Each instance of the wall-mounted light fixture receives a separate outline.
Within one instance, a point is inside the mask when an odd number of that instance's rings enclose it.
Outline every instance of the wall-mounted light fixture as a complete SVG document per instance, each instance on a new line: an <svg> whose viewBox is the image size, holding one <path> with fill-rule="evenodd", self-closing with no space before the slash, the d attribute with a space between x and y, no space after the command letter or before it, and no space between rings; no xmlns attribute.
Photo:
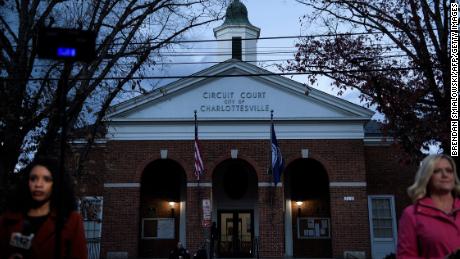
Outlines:
<svg viewBox="0 0 460 259"><path fill-rule="evenodd" d="M170 200L169 205L171 209L171 217L174 218L175 216L175 212L174 210L175 206L175 202L171 201Z"/></svg>
<svg viewBox="0 0 460 259"><path fill-rule="evenodd" d="M302 201L296 201L296 204L298 208L298 217L302 216L301 215L301 207L303 203Z"/></svg>

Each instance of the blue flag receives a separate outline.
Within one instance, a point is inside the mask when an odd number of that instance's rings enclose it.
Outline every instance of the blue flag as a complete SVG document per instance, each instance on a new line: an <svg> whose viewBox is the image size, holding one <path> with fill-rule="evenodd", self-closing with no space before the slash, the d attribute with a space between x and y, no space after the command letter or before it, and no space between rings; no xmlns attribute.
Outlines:
<svg viewBox="0 0 460 259"><path fill-rule="evenodd" d="M272 161L271 163L273 176L273 180L275 185L276 186L278 182L280 182L281 175L284 168L284 163L280 149L277 140L274 127L273 121L272 120L271 127L271 151L272 153L271 157Z"/></svg>

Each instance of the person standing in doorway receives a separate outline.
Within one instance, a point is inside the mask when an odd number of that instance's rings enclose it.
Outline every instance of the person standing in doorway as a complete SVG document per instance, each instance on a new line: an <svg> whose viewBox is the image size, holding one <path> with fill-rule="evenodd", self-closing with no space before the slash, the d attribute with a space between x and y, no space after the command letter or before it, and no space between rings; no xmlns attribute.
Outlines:
<svg viewBox="0 0 460 259"><path fill-rule="evenodd" d="M218 238L218 230L216 224L216 222L212 222L212 223L210 231L210 256L209 254L210 259L213 259L215 256L215 249Z"/></svg>
<svg viewBox="0 0 460 259"><path fill-rule="evenodd" d="M173 250L170 251L169 259L190 259L190 255L187 249L185 249L181 242L178 242L176 246Z"/></svg>
<svg viewBox="0 0 460 259"><path fill-rule="evenodd" d="M429 258L433 259L438 258L445 258L455 253L460 247L460 200L458 196L460 193L460 184L455 163L453 159L446 155L441 154L439 155L429 155L422 161L416 175L414 184L408 188L408 193L414 204L406 208L401 217L399 224L397 251L397 259Z"/></svg>

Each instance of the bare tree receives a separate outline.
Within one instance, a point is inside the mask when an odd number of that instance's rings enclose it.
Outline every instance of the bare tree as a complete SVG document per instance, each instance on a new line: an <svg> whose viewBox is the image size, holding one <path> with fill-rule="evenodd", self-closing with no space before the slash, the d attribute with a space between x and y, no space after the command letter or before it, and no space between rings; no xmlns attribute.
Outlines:
<svg viewBox="0 0 460 259"><path fill-rule="evenodd" d="M384 131L397 140L397 144L407 152L409 160L418 159L422 154L420 149L427 149L430 144L438 143L445 151L449 151L450 117L450 55L448 46L449 42L449 2L436 0L324 0L296 0L312 11L303 18L304 26L315 25L319 28L318 24L326 28L322 37L308 37L299 42L295 58L282 68L289 71L310 72L309 83L315 83L319 75L326 76L332 79L341 94L344 90L355 88L361 90L361 98L368 106L375 105L378 111L385 114Z"/></svg>
<svg viewBox="0 0 460 259"><path fill-rule="evenodd" d="M133 77L139 78L157 68L155 64L161 57L161 51L173 48L173 41L183 39L184 32L217 19L224 7L225 1L213 0L79 0L70 1L50 0L18 0L16 1L0 1L0 101L0 177L3 187L7 178L14 170L19 161L25 163L31 158L27 154L34 151L39 155L55 151L60 128L59 117L60 117L58 92L63 91L64 82L68 86L64 93L67 97L66 111L67 115L66 123L70 136L74 135L75 131L89 125L91 130L86 136L90 147L102 123L105 113L114 99L122 93L146 90L139 80L132 80ZM65 65L61 62L37 59L37 47L36 40L38 31L41 26L76 28L97 32L96 59L90 63L69 63Z"/></svg>

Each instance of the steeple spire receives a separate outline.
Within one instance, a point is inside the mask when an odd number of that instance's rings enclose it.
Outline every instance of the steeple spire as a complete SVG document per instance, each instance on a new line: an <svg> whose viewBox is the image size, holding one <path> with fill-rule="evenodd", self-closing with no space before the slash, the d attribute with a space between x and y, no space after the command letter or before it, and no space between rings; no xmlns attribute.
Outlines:
<svg viewBox="0 0 460 259"><path fill-rule="evenodd" d="M252 26L252 25L249 21L248 17L248 13L247 9L244 4L243 4L238 0L233 0L233 2L229 4L229 5L226 11L225 21L224 21L223 25L247 25Z"/></svg>
<svg viewBox="0 0 460 259"><path fill-rule="evenodd" d="M219 62L232 58L256 64L257 60L257 38L259 38L260 33L260 29L249 22L247 9L245 5L238 0L233 0L227 8L224 23L220 26L214 29L214 34L217 40L227 40L218 42L219 47L226 51L228 48L228 55L223 55L217 58Z"/></svg>

